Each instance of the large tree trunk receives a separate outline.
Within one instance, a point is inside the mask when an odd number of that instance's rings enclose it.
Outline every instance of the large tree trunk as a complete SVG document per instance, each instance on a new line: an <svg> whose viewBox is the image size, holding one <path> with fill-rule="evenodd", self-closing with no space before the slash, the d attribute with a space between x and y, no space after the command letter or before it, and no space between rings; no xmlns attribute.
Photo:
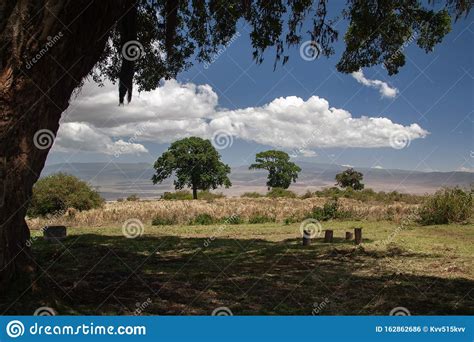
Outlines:
<svg viewBox="0 0 474 342"><path fill-rule="evenodd" d="M33 184L36 182L44 165L51 144L48 140L56 135L61 114L68 106L71 93L80 85L83 78L88 74L103 52L109 33L115 22L130 8L131 0L19 0L17 1L1 1L0 7L0 210L0 292L15 278L21 275L32 273L34 263L29 254L28 241L30 235L25 220L25 215Z"/></svg>

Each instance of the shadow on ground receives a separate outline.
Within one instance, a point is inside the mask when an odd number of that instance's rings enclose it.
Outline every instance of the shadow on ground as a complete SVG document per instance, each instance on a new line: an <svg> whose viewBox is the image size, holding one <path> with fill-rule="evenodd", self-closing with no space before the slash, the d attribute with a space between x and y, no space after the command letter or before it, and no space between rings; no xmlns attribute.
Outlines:
<svg viewBox="0 0 474 342"><path fill-rule="evenodd" d="M127 239L121 236L85 235L69 236L61 245L50 244L38 238L33 247L37 272L36 280L27 290L17 286L0 299L1 314L31 314L39 307L46 306L54 308L60 314L106 315L141 314L178 315L211 314L217 307L227 307L236 315L387 315L394 307L405 307L414 315L463 315L474 314L474 281L462 278L441 278L409 274L402 269L394 272L380 263L393 260L410 262L430 258L434 256L411 253L395 248L384 251L367 251L362 247L358 248L341 240L331 244L324 244L318 241L310 246L302 247L299 239L274 242L259 240L183 238L172 236L145 236L135 239Z"/></svg>

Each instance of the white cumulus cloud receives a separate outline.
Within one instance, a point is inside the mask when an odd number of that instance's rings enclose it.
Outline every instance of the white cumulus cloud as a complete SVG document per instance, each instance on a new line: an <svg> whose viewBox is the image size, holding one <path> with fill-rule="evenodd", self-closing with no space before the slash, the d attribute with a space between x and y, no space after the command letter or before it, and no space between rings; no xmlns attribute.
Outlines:
<svg viewBox="0 0 474 342"><path fill-rule="evenodd" d="M121 139L114 141L104 132L94 127L87 123L79 122L68 122L62 124L54 145L54 150L65 152L77 150L89 152L97 152L109 155L121 153L133 153L135 154L148 151L143 145L126 141Z"/></svg>
<svg viewBox="0 0 474 342"><path fill-rule="evenodd" d="M171 79L155 90L136 94L132 102L123 106L117 106L118 98L117 87L110 84L100 88L91 83L86 83L81 93L72 103L62 120L55 146L55 151L65 151L76 150L101 152L106 154L147 152L144 142L168 143L187 136L198 136L211 139L215 132L223 131L234 138L294 151L300 156L315 156L315 148L338 147L390 147L390 138L394 131L401 132L412 141L426 136L428 132L415 123L405 126L383 117L354 117L347 110L331 107L326 99L315 96L305 99L294 96L280 97L262 106L232 109L219 108L218 103L218 96L209 85L183 84Z"/></svg>
<svg viewBox="0 0 474 342"><path fill-rule="evenodd" d="M385 82L379 80L375 80L367 79L364 75L362 70L358 70L360 71L354 72L352 73L352 77L354 77L357 81L358 82L366 86L371 87L377 89L382 96L383 97L393 98L394 97L398 94L398 89L396 88L391 87Z"/></svg>

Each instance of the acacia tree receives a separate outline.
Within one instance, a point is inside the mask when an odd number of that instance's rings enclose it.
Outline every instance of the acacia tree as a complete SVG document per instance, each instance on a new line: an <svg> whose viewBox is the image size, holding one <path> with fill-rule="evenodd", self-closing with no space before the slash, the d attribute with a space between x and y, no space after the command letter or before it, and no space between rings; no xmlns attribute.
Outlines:
<svg viewBox="0 0 474 342"><path fill-rule="evenodd" d="M355 190L360 190L364 189L364 185L362 182L363 178L363 174L362 173L357 171L352 168L348 168L348 169L336 175L335 179L337 183L336 184L343 188L349 188L349 187Z"/></svg>
<svg viewBox="0 0 474 342"><path fill-rule="evenodd" d="M223 185L227 188L232 185L227 175L230 173L230 167L222 162L219 154L209 140L205 140L197 137L190 137L172 143L168 150L161 155L157 160L154 165L156 172L152 178L154 184L159 183L175 174L174 184L176 189L182 189L186 187L192 188L193 194L193 199L197 199L197 194L198 190L204 190L215 189L219 186Z"/></svg>
<svg viewBox="0 0 474 342"><path fill-rule="evenodd" d="M249 169L263 169L268 171L268 180L266 184L268 189L276 187L286 189L290 186L292 182L295 182L301 169L301 168L291 161L289 156L286 152L274 150L270 150L262 152L256 154L256 163L250 165Z"/></svg>
<svg viewBox="0 0 474 342"><path fill-rule="evenodd" d="M118 83L120 102L132 99L132 88L136 85L139 90L151 90L158 86L161 79L172 78L189 66L191 57L200 62L209 62L220 47L228 42L236 32L239 20L243 19L250 26L254 60L260 64L263 60L263 53L270 46L276 46L275 64L288 62L287 48L301 44L304 35L309 34L311 54L331 55L334 51L332 45L338 38L338 33L334 27L337 12L330 19L326 6L328 0L292 0L288 1L236 0L11 0L0 1L0 288L15 275L32 270L27 242L30 233L24 219L33 184L38 178L52 144L45 142L39 133L48 132L47 139L53 139L58 129L61 113L68 107L71 94L80 87L85 77L89 75L98 82L108 79ZM343 72L356 71L360 68L384 63L389 74L396 73L405 62L403 46L414 32L418 32L417 45L429 52L450 30L450 12L455 19L468 13L472 5L470 0L445 0L444 7L436 11L417 0L348 0L343 16L349 24L345 37L346 48L336 69Z"/></svg>

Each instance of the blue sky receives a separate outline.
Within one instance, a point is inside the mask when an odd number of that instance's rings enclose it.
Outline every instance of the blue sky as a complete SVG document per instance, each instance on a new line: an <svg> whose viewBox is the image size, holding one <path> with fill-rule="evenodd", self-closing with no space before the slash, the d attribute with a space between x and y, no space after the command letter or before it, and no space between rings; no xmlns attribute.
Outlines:
<svg viewBox="0 0 474 342"><path fill-rule="evenodd" d="M289 62L273 71L274 50L267 50L263 65L256 65L251 57L252 53L247 27L241 25L239 29L240 36L207 68L201 64L196 64L177 78L178 83L191 83L195 85L209 85L218 98L217 107L230 111L251 107L261 107L280 97L296 96L305 101L314 95L329 101L329 106L346 110L356 119L363 116L388 118L395 123L407 126L415 123L429 133L423 138L414 139L404 148L396 149L389 146L381 147L350 147L350 142L341 147L311 146L312 156L308 157L297 155L296 160L359 166L405 169L427 171L472 170L474 158L473 121L473 41L474 25L471 17L454 22L452 31L429 55L412 43L405 50L407 63L397 75L389 76L381 66L363 69L366 79L383 81L390 87L399 89L396 97L382 97L378 90L359 83L353 76L337 72L335 66L341 55L343 48L342 35L345 30L344 22L339 22L340 40L335 45L336 53L329 58L322 57L312 61L302 59L298 48L291 49ZM130 153L119 158L115 155L85 148L72 151L56 146L48 158L48 163L99 161L134 162L141 161L152 162L169 146L169 142L154 142L150 138L140 141L140 135L133 140L114 129L109 138L113 141L120 139L142 144L147 152ZM232 165L249 164L256 152L275 147L234 135L231 146L220 151L224 160ZM92 84L82 91L86 95L95 92ZM290 152L291 148L282 148Z"/></svg>

